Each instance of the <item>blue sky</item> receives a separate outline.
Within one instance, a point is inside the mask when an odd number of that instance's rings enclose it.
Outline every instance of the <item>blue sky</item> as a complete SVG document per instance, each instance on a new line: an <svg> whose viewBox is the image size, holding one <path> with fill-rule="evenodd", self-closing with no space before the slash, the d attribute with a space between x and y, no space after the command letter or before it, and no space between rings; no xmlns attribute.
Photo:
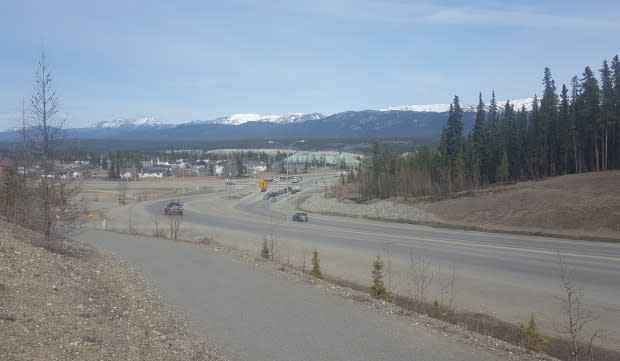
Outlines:
<svg viewBox="0 0 620 361"><path fill-rule="evenodd" d="M618 45L620 1L431 1L378 0L248 1L244 0L200 1L48 1L0 1L0 130L17 126L22 98L31 96L34 66L43 48L50 62L62 107L60 116L66 117L69 126L76 127L114 118L152 117L171 123L210 119L235 113L281 114L291 112L320 112L326 114L347 110L375 109L404 104L448 103L455 93L466 103L474 103L480 90L487 99L494 88L499 99L528 97L540 92L543 68L549 66L557 83L568 82L588 64L598 69L603 61L620 52Z"/></svg>

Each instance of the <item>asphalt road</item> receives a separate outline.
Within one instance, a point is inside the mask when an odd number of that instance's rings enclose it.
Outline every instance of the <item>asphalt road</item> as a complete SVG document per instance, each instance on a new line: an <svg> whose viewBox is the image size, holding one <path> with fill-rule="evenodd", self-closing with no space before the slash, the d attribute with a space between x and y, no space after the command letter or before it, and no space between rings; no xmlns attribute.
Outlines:
<svg viewBox="0 0 620 361"><path fill-rule="evenodd" d="M235 246L253 248L262 237L272 235L283 245L300 245L306 249L318 248L322 255L322 266L329 274L358 283L369 283L370 263L375 254L382 254L389 263L391 275L389 281L392 288L403 295L408 293L407 269L412 251L416 260L423 258L430 261L435 274L434 285L429 291L430 297L438 297L440 280L449 277L448 270L454 268L456 276L455 304L458 308L491 314L510 322L526 322L530 314L534 312L548 333L554 336L563 323L563 294L560 270L560 257L569 268L572 280L583 292L583 302L596 318L588 327L606 329L609 338L605 345L620 349L620 244L441 229L422 226L311 214L309 223L290 222L294 201L286 202L287 196L281 196L277 202L266 201L253 187L236 190L239 195L255 193L236 201L222 202L221 195L215 194L190 198L186 202L186 209L183 221L186 227L202 225L220 230L235 232ZM163 204L153 204L146 210L158 213ZM239 238L252 239L244 244Z"/></svg>
<svg viewBox="0 0 620 361"><path fill-rule="evenodd" d="M80 235L75 238L93 244L106 251L116 254L140 270L157 289L164 299L191 319L194 325L207 333L210 340L227 356L237 360L267 361L272 360L327 360L331 361L342 360L370 361L383 360L497 360L497 357L463 344L455 343L448 338L436 335L425 329L401 320L395 320L369 310L364 306L292 280L218 254L204 247L161 239L122 235L108 232L92 231Z"/></svg>

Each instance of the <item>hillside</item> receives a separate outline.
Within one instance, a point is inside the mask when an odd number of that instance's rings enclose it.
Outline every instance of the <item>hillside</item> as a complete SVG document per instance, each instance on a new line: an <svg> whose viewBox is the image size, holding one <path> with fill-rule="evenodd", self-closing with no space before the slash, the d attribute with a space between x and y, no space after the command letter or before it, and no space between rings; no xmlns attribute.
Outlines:
<svg viewBox="0 0 620 361"><path fill-rule="evenodd" d="M513 185L495 186L475 191L464 192L440 201L392 199L362 203L351 201L357 197L355 187L335 185L328 194L328 198L324 198L323 194L315 194L300 204L301 208L308 211L346 214L363 217L389 219L417 223L501 231L560 235L565 237L620 239L620 171L603 172L561 176L543 180L523 182Z"/></svg>
<svg viewBox="0 0 620 361"><path fill-rule="evenodd" d="M455 198L434 202L415 203L415 207L436 215L445 223L488 229L548 233L576 237L597 237L620 239L620 171L560 176L540 181L531 181L509 186L497 186Z"/></svg>
<svg viewBox="0 0 620 361"><path fill-rule="evenodd" d="M5 361L32 360L219 360L218 356L208 348L205 338L192 332L188 326L177 321L174 313L161 305L143 280L130 269L109 256L100 253L92 247L72 241L67 241L44 244L38 243L36 234L0 221L0 326L0 359Z"/></svg>

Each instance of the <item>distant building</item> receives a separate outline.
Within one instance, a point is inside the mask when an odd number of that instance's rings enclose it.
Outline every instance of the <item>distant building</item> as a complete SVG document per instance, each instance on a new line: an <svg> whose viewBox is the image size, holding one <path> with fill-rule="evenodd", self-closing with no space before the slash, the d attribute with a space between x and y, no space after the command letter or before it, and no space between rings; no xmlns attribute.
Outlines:
<svg viewBox="0 0 620 361"><path fill-rule="evenodd" d="M164 176L168 176L170 172L169 169L161 167L155 167L151 168L148 168L138 175L141 179L150 178L163 178Z"/></svg>

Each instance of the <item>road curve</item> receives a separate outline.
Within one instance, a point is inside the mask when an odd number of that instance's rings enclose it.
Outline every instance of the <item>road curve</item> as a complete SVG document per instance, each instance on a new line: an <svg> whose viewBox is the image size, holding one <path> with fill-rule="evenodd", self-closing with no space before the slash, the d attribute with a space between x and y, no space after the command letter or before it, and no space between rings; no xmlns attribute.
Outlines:
<svg viewBox="0 0 620 361"><path fill-rule="evenodd" d="M191 319L194 325L208 334L209 338L223 354L236 360L266 361L271 360L289 360L293 361L322 360L330 361L345 360L371 361L380 360L446 360L483 361L500 360L498 356L476 349L469 345L458 343L403 320L390 319L383 315L369 310L364 306L300 283L216 253L204 247L161 239L122 235L108 232L93 231L77 235L77 239L90 243L106 251L116 254L140 270L166 300Z"/></svg>
<svg viewBox="0 0 620 361"><path fill-rule="evenodd" d="M407 294L406 275L411 251L417 257L431 259L439 274L454 266L457 274L456 305L460 308L492 314L509 322L524 322L533 311L549 334L554 335L563 320L563 295L558 254L570 268L573 281L583 291L585 304L598 318L590 324L590 328L601 328L608 331L608 344L620 350L620 254L620 244L528 236L442 229L422 226L311 214L309 224L287 221L294 206L287 206L286 195L276 202L264 201L261 194L251 187L245 188L240 187L236 192L240 200L223 202L222 195L214 194L189 198L186 202L185 224L233 231L253 240L246 243L236 240L234 245L252 249L263 236L274 234L281 243L300 244L307 248L317 248L322 251L323 267L332 275L360 283L368 282L370 261L378 252L388 258L394 274L390 284L398 293ZM153 204L146 210L157 213L162 204Z"/></svg>

